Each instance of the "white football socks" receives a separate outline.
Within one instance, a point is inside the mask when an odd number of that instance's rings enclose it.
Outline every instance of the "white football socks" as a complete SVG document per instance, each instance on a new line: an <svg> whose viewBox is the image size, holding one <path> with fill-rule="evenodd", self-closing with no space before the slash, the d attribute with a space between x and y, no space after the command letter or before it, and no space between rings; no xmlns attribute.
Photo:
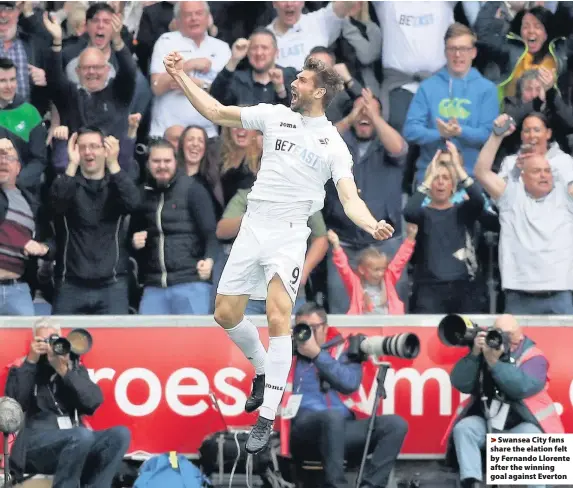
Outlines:
<svg viewBox="0 0 573 488"><path fill-rule="evenodd" d="M292 362L292 340L290 335L285 336L270 337L268 351L266 357L264 369L265 371L265 381L264 400L260 410L260 416L269 420L274 420L284 392Z"/></svg>
<svg viewBox="0 0 573 488"><path fill-rule="evenodd" d="M244 317L242 321L236 326L230 329L226 329L229 336L233 341L241 350L254 367L256 375L260 375L265 373L265 361L267 354L261 341L256 327L251 321Z"/></svg>

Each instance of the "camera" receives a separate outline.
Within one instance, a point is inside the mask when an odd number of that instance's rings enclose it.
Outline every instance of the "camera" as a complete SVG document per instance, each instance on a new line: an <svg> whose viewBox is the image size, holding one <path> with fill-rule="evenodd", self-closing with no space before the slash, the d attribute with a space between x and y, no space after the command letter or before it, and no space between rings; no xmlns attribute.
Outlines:
<svg viewBox="0 0 573 488"><path fill-rule="evenodd" d="M300 343L305 343L311 338L313 334L312 329L308 324L304 323L299 323L294 326L292 333L293 338L295 342Z"/></svg>
<svg viewBox="0 0 573 488"><path fill-rule="evenodd" d="M473 347L475 338L479 332L486 332L485 341L488 347L492 349L499 350L504 346L504 353L500 359L505 360L509 360L509 337L507 333L498 328L492 327L481 327L466 317L455 314L451 314L444 317L440 322L438 326L438 334L441 342L445 345L451 347Z"/></svg>
<svg viewBox="0 0 573 488"><path fill-rule="evenodd" d="M419 339L415 334L409 333L404 333L386 337L378 336L367 337L361 334L348 336L349 345L347 353L350 360L356 362L361 362L367 359L368 355L381 356L391 356L408 359L412 359L418 356L420 349L420 343ZM297 343L303 343L309 340L313 333L312 329L308 324L300 323L295 325L292 332L293 340L293 352L295 352Z"/></svg>
<svg viewBox="0 0 573 488"><path fill-rule="evenodd" d="M77 356L80 356L85 354L91 350L93 343L93 339L90 333L86 329L78 328L72 330L67 337L62 337L57 334L53 334L46 338L45 342L50 345L55 355L63 356L69 354Z"/></svg>
<svg viewBox="0 0 573 488"><path fill-rule="evenodd" d="M413 359L417 357L420 351L420 342L418 336L412 333L402 333L389 336L374 336L370 337L360 334L349 337L348 356L350 360L360 362L366 360L368 356L391 356L406 359Z"/></svg>

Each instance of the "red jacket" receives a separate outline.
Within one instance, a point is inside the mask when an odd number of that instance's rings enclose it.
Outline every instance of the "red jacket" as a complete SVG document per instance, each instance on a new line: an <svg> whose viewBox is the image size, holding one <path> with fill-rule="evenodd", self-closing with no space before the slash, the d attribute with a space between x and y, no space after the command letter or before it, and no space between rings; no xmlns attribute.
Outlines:
<svg viewBox="0 0 573 488"><path fill-rule="evenodd" d="M410 239L405 239L389 264L384 276L384 282L387 295L388 313L391 315L401 315L405 313L405 308L403 303L398 296L396 289L396 285L412 255L415 247L415 241ZM356 315L361 315L372 310L373 305L366 309L364 302L364 291L360 277L352 270L349 264L348 259L342 247L333 250L333 261L336 266L350 298L350 306L347 314Z"/></svg>

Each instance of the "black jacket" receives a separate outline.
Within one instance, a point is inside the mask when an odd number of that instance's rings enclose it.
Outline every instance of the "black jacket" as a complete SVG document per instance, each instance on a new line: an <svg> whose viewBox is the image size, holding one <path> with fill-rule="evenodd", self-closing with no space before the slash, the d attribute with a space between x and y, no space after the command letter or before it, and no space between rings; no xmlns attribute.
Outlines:
<svg viewBox="0 0 573 488"><path fill-rule="evenodd" d="M56 375L52 381L55 371L45 359L41 358L37 364L32 364L26 361L19 367L12 367L9 371L5 389L6 396L13 398L20 404L25 414L24 428L19 432L11 452L11 466L18 474L25 471L26 436L28 429L58 429L57 419L61 412L69 416L73 423L76 411L78 416L85 415L92 415L103 402L103 396L100 388L92 382L87 371L84 366L78 365L71 368L65 376ZM54 399L58 402L60 412L55 404Z"/></svg>
<svg viewBox="0 0 573 488"><path fill-rule="evenodd" d="M48 50L51 43L51 37L43 27L42 12L36 8L33 15L29 17L20 16L18 26L17 37L22 41L26 54L28 64L35 66L47 72L49 60L49 54ZM42 116L48 112L50 108L50 99L48 93L47 87L34 85L30 78L30 101L38 110Z"/></svg>
<svg viewBox="0 0 573 488"><path fill-rule="evenodd" d="M135 52L137 56L139 66L143 74L147 77L149 74L149 69L154 45L161 35L169 31L169 25L173 17L173 13L174 7L173 2L165 1L161 1L145 7L143 9L137 36L137 42L135 46Z"/></svg>
<svg viewBox="0 0 573 488"><path fill-rule="evenodd" d="M285 68L278 66L283 72L284 83L286 91L286 96L283 100L278 97L272 83L269 83L264 91L259 91L261 96L257 97L255 93L255 83L252 76L252 69L230 72L226 67L221 70L213 82L210 89L210 94L220 102L225 105L255 105L260 103L279 104L290 106L292 89L291 84L296 78L297 73L295 69L289 67Z"/></svg>
<svg viewBox="0 0 573 488"><path fill-rule="evenodd" d="M140 197L137 187L129 175L123 170L114 175L107 173L102 180L86 180L80 172L75 176L61 175L53 181L50 192L54 223L56 245L55 254L55 277L62 280L75 279L83 284L96 286L114 281L116 277L127 272L129 255L124 223L126 215L139 208ZM49 256L53 260L53 252Z"/></svg>
<svg viewBox="0 0 573 488"><path fill-rule="evenodd" d="M107 135L112 135L121 140L127 132L129 109L135 90L136 74L136 66L126 45L121 50L115 52L119 67L115 78L109 82L105 88L99 92L89 93L82 88L78 88L75 84L67 79L62 64L62 52L51 52L50 66L46 73L50 95L57 108L60 115L60 124L68 127L71 133L76 132L81 126L95 126L101 129Z"/></svg>
<svg viewBox="0 0 573 488"><path fill-rule="evenodd" d="M216 259L218 248L218 242L216 236L216 220L212 200L205 187L193 178L186 175L179 171L167 188L159 188L152 179L142 189L142 203L140 209L132 215L129 235L141 231L147 231L146 246L136 253L142 282L147 286L158 286L165 287L178 284L200 281L196 268L198 261L208 258Z"/></svg>

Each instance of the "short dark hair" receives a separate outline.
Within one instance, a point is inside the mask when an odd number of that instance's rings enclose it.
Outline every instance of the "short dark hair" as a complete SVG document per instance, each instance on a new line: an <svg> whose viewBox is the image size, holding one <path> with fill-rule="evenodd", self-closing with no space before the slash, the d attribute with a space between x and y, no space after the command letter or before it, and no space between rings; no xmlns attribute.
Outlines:
<svg viewBox="0 0 573 488"><path fill-rule="evenodd" d="M99 134L103 143L104 140L106 136L104 132L99 128L95 126L84 126L77 130L78 140L81 135L90 134Z"/></svg>
<svg viewBox="0 0 573 488"><path fill-rule="evenodd" d="M272 31L265 27L258 27L250 34L249 39L251 39L256 35L266 35L272 38L273 44L276 49L278 46L277 40L275 35Z"/></svg>
<svg viewBox="0 0 573 488"><path fill-rule="evenodd" d="M334 61L336 60L336 56L332 49L327 48L329 47L321 46L316 46L312 48L307 57L311 56L315 54L326 54L332 57Z"/></svg>
<svg viewBox="0 0 573 488"><path fill-rule="evenodd" d="M16 66L12 60L8 58L0 57L0 70L9 70L13 68L17 70Z"/></svg>
<svg viewBox="0 0 573 488"><path fill-rule="evenodd" d="M297 311L295 315L295 322L301 317L316 314L321 318L322 322L327 323L327 314L325 309L321 306L316 303L311 301L312 302L307 302L302 305Z"/></svg>
<svg viewBox="0 0 573 488"><path fill-rule="evenodd" d="M304 63L303 70L307 70L313 72L315 76L315 86L318 88L323 88L327 91L323 97L323 107L326 108L332 101L337 94L343 90L344 86L342 79L334 69L330 68L323 62L312 57L308 57Z"/></svg>
<svg viewBox="0 0 573 488"><path fill-rule="evenodd" d="M95 15L101 11L105 11L113 15L115 11L112 6L105 2L98 2L93 4L87 9L86 14L86 21L92 20Z"/></svg>
<svg viewBox="0 0 573 488"><path fill-rule="evenodd" d="M152 139L148 146L148 158L150 155L152 150L156 148L158 149L161 148L170 149L173 153L174 158L176 158L176 150L170 142L166 139L162 137L158 137L160 138L156 138Z"/></svg>

